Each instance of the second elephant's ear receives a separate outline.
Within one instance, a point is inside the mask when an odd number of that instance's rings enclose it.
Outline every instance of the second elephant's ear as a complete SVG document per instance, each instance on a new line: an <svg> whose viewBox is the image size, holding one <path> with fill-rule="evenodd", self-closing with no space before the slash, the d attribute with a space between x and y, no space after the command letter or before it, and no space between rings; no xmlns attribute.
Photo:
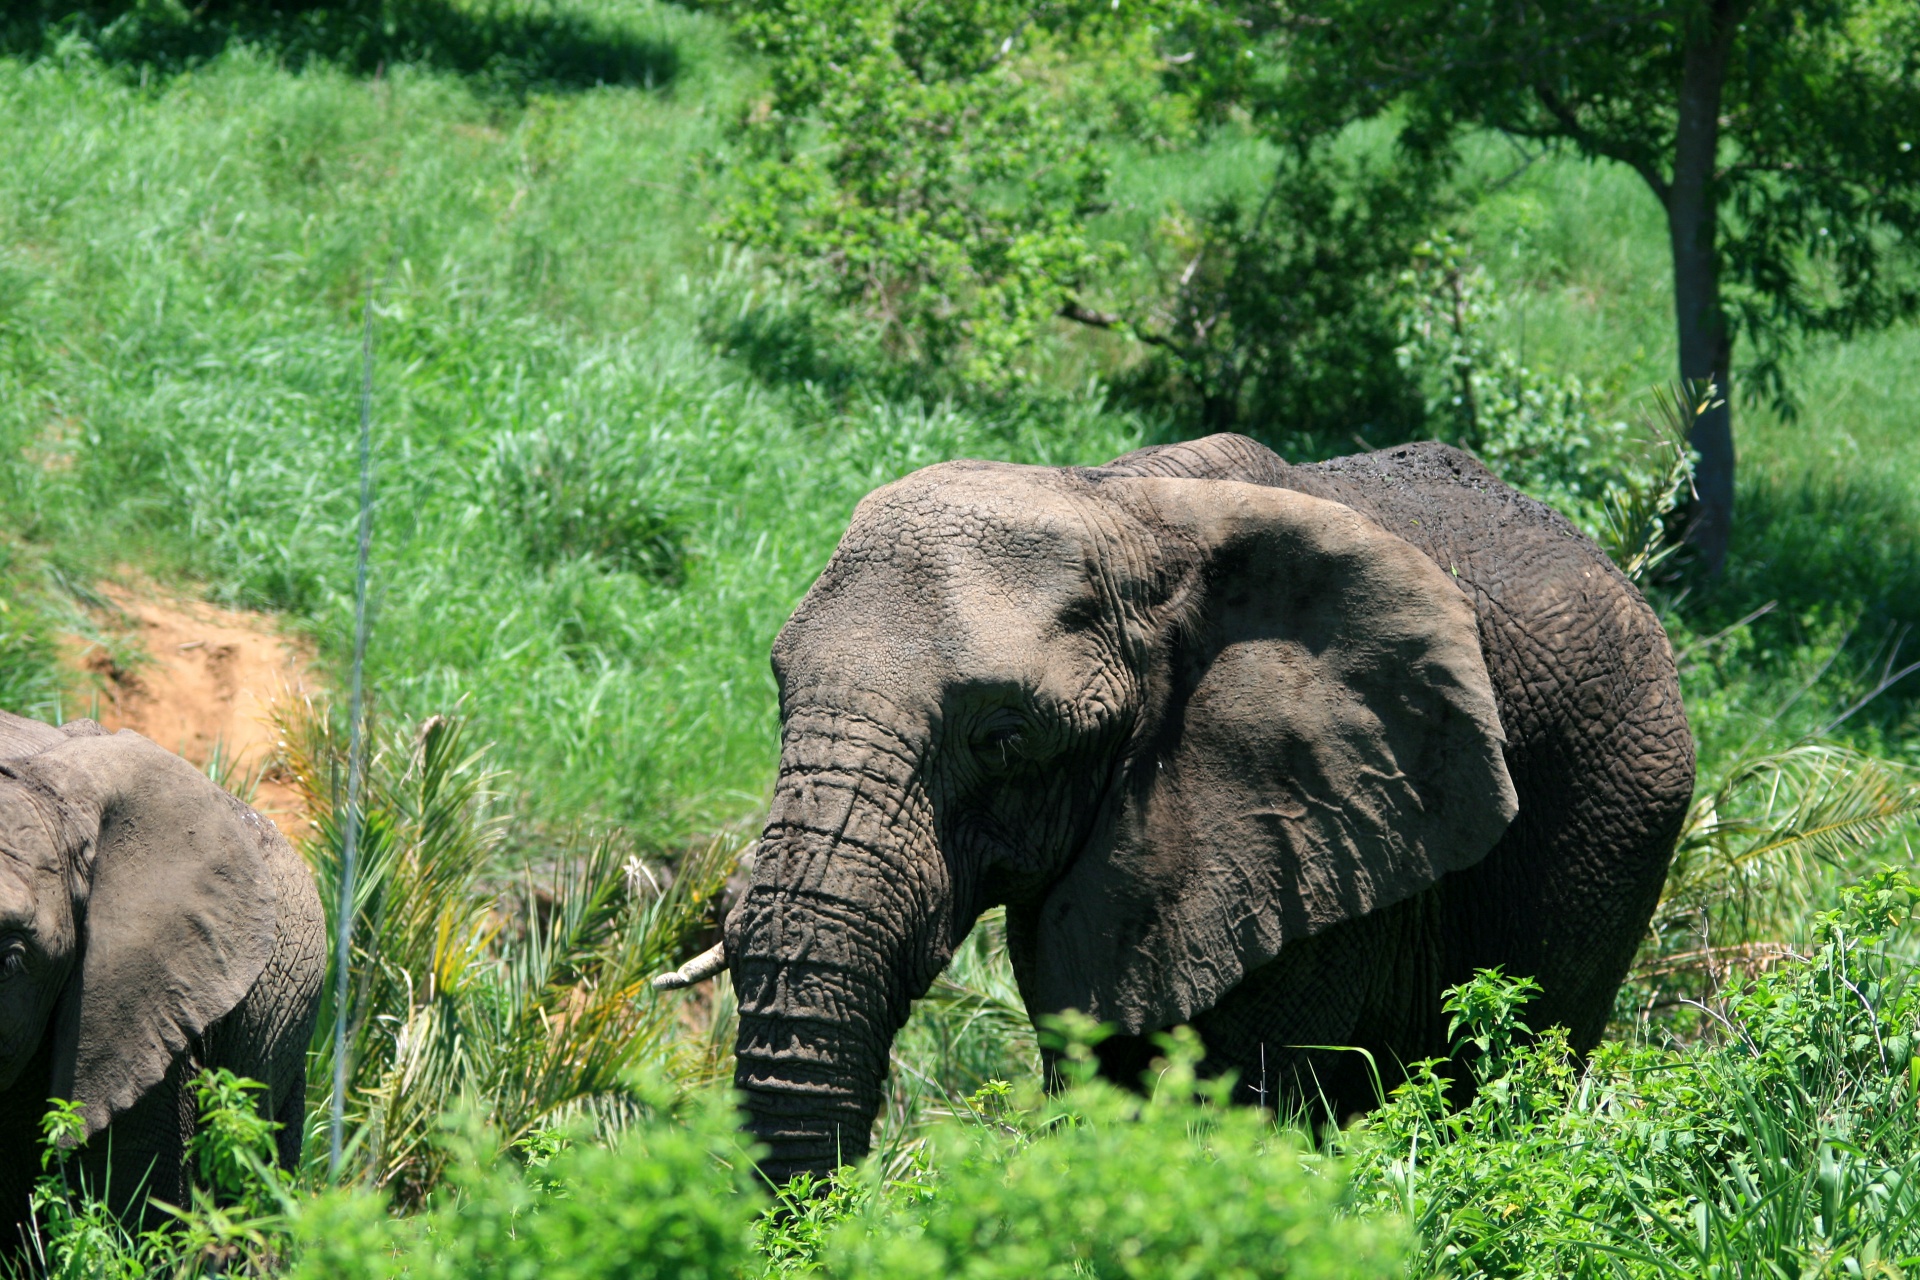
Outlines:
<svg viewBox="0 0 1920 1280"><path fill-rule="evenodd" d="M62 800L76 837L76 917L82 921L83 955L56 1014L52 1095L80 1102L90 1136L160 1082L174 1059L247 994L265 967L276 939L276 894L265 856L272 841L283 839L267 822L179 757L130 732L73 738L22 763Z"/></svg>
<svg viewBox="0 0 1920 1280"><path fill-rule="evenodd" d="M1035 937L1039 1004L1045 1011L1075 1007L1134 1034L1193 1018L1292 941L1405 899L1488 854L1515 815L1518 803L1503 758L1504 737L1480 647L1472 603L1451 578L1416 548L1345 506L1282 489L1213 480L1129 479L1102 483L1092 500L1116 500L1162 542L1174 581L1171 600L1149 626L1143 715L1111 830L1085 851L1043 904Z"/></svg>

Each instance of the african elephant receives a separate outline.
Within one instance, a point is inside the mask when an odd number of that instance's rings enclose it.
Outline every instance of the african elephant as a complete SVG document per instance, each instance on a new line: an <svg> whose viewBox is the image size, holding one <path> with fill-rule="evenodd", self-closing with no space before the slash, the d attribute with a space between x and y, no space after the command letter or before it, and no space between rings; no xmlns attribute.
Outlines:
<svg viewBox="0 0 1920 1280"><path fill-rule="evenodd" d="M1092 470L958 462L929 467L872 494L772 648L783 728L778 782L750 886L728 919L721 948L660 983L674 986L726 965L739 995L736 1084L774 1180L865 1153L894 1035L985 908L1004 903L1013 969L1031 1015L1076 1008L1118 1029L1098 1050L1107 1075L1137 1083L1156 1030L1187 1022L1202 1035L1210 1071L1236 1070L1246 1100L1307 1101L1338 1118L1375 1103L1375 1084L1361 1055L1301 1046L1366 1048L1392 1087L1398 1065L1449 1051L1440 993L1485 965L1539 980L1532 1025L1566 1024L1579 1051L1595 1045L1657 899L1693 784L1693 747L1665 634L1636 589L1561 516L1505 486L1463 452L1430 443L1296 467L1242 436L1140 450Z"/></svg>
<svg viewBox="0 0 1920 1280"><path fill-rule="evenodd" d="M306 1058L325 964L324 922L312 876L282 834L182 759L129 730L111 736L90 720L56 728L0 712L0 1225L0 1257L19 1246L31 1184L39 1172L39 1122L52 1097L81 1103L88 1141L78 1156L79 1172L123 1213L140 1213L148 1195L176 1205L187 1202L182 1150L197 1120L187 1083L202 1067L223 1067L266 1084L261 1110L283 1126L277 1134L279 1160L290 1168L298 1158L302 1138Z"/></svg>

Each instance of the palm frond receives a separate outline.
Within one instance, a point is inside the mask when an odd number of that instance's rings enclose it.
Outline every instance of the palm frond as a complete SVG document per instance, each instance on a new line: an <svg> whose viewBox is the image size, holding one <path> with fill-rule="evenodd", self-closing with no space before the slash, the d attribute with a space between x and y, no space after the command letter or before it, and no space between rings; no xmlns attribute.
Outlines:
<svg viewBox="0 0 1920 1280"><path fill-rule="evenodd" d="M447 1110L462 1107L487 1120L506 1152L538 1130L569 1121L605 1135L640 1113L632 1071L646 1062L674 1072L674 1005L652 990L648 978L673 963L739 856L739 839L725 835L686 855L665 890L632 874L637 864L617 835L566 839L538 867L507 873L510 824L486 749L469 746L459 717L434 716L409 733L373 735L361 839L362 865L353 905L348 1079L349 1165L357 1177L389 1190L400 1204L416 1204L436 1186L445 1165L439 1139ZM280 723L283 756L316 821L305 850L329 907L335 902L344 824L343 748L324 709L308 704L287 710ZM308 1078L330 1081L333 999L323 1001Z"/></svg>
<svg viewBox="0 0 1920 1280"><path fill-rule="evenodd" d="M1681 545L1668 537L1667 518L1691 490L1693 466L1688 444L1692 418L1716 403L1712 386L1655 388L1655 408L1647 423L1651 433L1638 465L1625 470L1609 484L1602 498L1599 543L1630 581L1641 582L1672 555Z"/></svg>
<svg viewBox="0 0 1920 1280"><path fill-rule="evenodd" d="M1635 977L1651 987L1649 1003L1671 1002L1659 989L1692 982L1699 987L1692 998L1716 993L1731 975L1752 972L1761 952L1786 947L1777 939L1811 908L1822 868L1850 869L1874 853L1883 842L1920 817L1920 771L1831 740L1808 737L1779 749L1740 755L1691 805Z"/></svg>

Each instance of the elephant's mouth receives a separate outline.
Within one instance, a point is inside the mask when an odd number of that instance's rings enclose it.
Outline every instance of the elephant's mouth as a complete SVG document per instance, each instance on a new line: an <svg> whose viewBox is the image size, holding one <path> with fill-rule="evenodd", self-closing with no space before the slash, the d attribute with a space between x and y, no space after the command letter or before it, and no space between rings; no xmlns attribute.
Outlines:
<svg viewBox="0 0 1920 1280"><path fill-rule="evenodd" d="M45 1057L47 1047L43 1042L47 1039L41 1028L23 1029L23 1021L10 1017L3 1020L7 1030L2 1034L7 1050L0 1053L0 1094L9 1091L34 1074L29 1069L36 1056ZM47 1080L43 1079L39 1085L43 1096Z"/></svg>

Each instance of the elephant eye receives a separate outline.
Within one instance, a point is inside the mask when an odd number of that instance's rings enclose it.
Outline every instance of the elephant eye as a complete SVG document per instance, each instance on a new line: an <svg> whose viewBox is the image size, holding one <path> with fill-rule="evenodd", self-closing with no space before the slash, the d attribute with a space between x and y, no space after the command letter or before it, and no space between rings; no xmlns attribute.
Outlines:
<svg viewBox="0 0 1920 1280"><path fill-rule="evenodd" d="M1004 766L1020 756L1027 736L1027 727L1023 720L1010 714L995 716L973 734L972 745L975 752L985 763Z"/></svg>
<svg viewBox="0 0 1920 1280"><path fill-rule="evenodd" d="M0 980L10 979L24 972L26 965L26 946L19 940L10 940L0 944Z"/></svg>

